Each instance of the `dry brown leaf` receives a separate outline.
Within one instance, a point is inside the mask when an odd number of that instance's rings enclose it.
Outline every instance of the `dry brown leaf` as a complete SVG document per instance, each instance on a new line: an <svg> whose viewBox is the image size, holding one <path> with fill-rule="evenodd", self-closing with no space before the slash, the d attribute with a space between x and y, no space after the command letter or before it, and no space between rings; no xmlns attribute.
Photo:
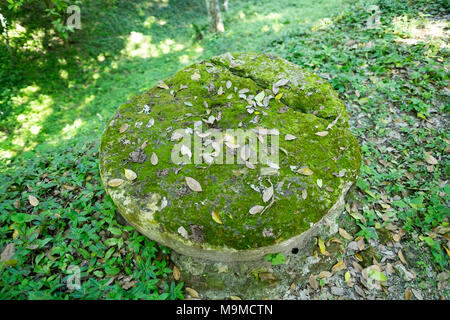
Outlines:
<svg viewBox="0 0 450 320"><path fill-rule="evenodd" d="M178 233L182 236L187 239L189 238L188 233L184 227L182 226L180 226L177 231L178 231Z"/></svg>
<svg viewBox="0 0 450 320"><path fill-rule="evenodd" d="M328 131L319 131L321 132L316 132L315 135L323 137L327 135L328 135Z"/></svg>
<svg viewBox="0 0 450 320"><path fill-rule="evenodd" d="M407 263L406 259L405 259L401 249L398 251L398 256L401 261L404 265L407 265Z"/></svg>
<svg viewBox="0 0 450 320"><path fill-rule="evenodd" d="M405 291L405 299L407 300L411 300L412 295L412 291L411 288L407 288Z"/></svg>
<svg viewBox="0 0 450 320"><path fill-rule="evenodd" d="M352 236L344 229L343 228L339 228L339 233L344 239L348 240L352 240Z"/></svg>
<svg viewBox="0 0 450 320"><path fill-rule="evenodd" d="M33 195L29 195L28 198L30 204L34 207L38 206L39 204L39 200L35 197Z"/></svg>
<svg viewBox="0 0 450 320"><path fill-rule="evenodd" d="M426 154L425 159L426 162L431 165L436 165L438 164L438 160L429 153L424 153Z"/></svg>
<svg viewBox="0 0 450 320"><path fill-rule="evenodd" d="M179 270L175 265L173 268L173 273L174 279L178 281L179 280L181 275Z"/></svg>
<svg viewBox="0 0 450 320"><path fill-rule="evenodd" d="M306 167L299 169L297 172L303 175L309 176L313 174L313 172L310 168Z"/></svg>
<svg viewBox="0 0 450 320"><path fill-rule="evenodd" d="M302 191L302 199L305 200L306 200L307 196L307 191L308 190L304 189Z"/></svg>
<svg viewBox="0 0 450 320"><path fill-rule="evenodd" d="M360 272L364 269L363 268L360 264L355 261L352 262L354 268L359 272Z"/></svg>
<svg viewBox="0 0 450 320"><path fill-rule="evenodd" d="M253 215L261 212L264 208L264 206L258 205L254 206L249 210L249 213Z"/></svg>
<svg viewBox="0 0 450 320"><path fill-rule="evenodd" d="M192 298L199 298L199 295L197 291L189 287L186 287L185 289Z"/></svg>
<svg viewBox="0 0 450 320"><path fill-rule="evenodd" d="M328 278L332 276L332 273L328 271L321 271L318 276L321 279Z"/></svg>
<svg viewBox="0 0 450 320"><path fill-rule="evenodd" d="M2 252L0 256L0 262L5 262L11 260L15 253L15 245L14 243L10 243L6 245Z"/></svg>
<svg viewBox="0 0 450 320"><path fill-rule="evenodd" d="M188 186L191 190L197 192L201 192L202 190L202 188L199 182L196 180L190 177L186 177L185 179Z"/></svg>
<svg viewBox="0 0 450 320"><path fill-rule="evenodd" d="M336 272L335 273L340 271L346 268L346 267L345 263L341 260L332 267L332 272Z"/></svg>
<svg viewBox="0 0 450 320"><path fill-rule="evenodd" d="M264 191L263 196L263 202L268 202L273 196L273 188L272 186L268 188Z"/></svg>
<svg viewBox="0 0 450 320"><path fill-rule="evenodd" d="M18 210L18 208L19 210L21 206L20 199L16 199L13 204L14 208Z"/></svg>
<svg viewBox="0 0 450 320"><path fill-rule="evenodd" d="M124 181L125 180L119 179L112 179L108 181L108 185L112 187L116 187L121 185Z"/></svg>
<svg viewBox="0 0 450 320"><path fill-rule="evenodd" d="M119 133L123 133L124 132L128 129L129 125L125 123L124 125L123 123L119 129Z"/></svg>
<svg viewBox="0 0 450 320"><path fill-rule="evenodd" d="M153 152L151 158L151 164L153 165L157 165L158 163L158 158L155 152Z"/></svg>
<svg viewBox="0 0 450 320"><path fill-rule="evenodd" d="M222 224L223 224L223 223L220 216L216 211L212 211L211 215L213 220L217 223Z"/></svg>
<svg viewBox="0 0 450 320"><path fill-rule="evenodd" d="M293 140L297 138L296 136L290 134L286 134L285 136L285 140L288 141L289 141Z"/></svg>
<svg viewBox="0 0 450 320"><path fill-rule="evenodd" d="M128 180L132 181L136 179L137 178L137 174L133 171L129 169L124 169L125 176Z"/></svg>
<svg viewBox="0 0 450 320"><path fill-rule="evenodd" d="M165 90L169 89L168 85L163 82L164 81L159 81L158 85L156 86L163 89L167 89Z"/></svg>
<svg viewBox="0 0 450 320"><path fill-rule="evenodd" d="M309 283L311 287L313 290L317 290L319 286L318 287L318 283L314 275L311 274L309 278Z"/></svg>
<svg viewBox="0 0 450 320"><path fill-rule="evenodd" d="M294 293L296 287L295 283L292 283L290 286L290 292L293 293Z"/></svg>

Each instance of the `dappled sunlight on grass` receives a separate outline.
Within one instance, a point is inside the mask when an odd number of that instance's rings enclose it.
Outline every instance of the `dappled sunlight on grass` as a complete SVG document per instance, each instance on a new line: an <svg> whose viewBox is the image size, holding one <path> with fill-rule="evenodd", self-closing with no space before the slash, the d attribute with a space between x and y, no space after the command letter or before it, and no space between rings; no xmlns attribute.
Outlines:
<svg viewBox="0 0 450 320"><path fill-rule="evenodd" d="M145 35L139 32L132 31L127 39L126 47L121 53L129 57L139 57L145 59L153 57L157 57L163 54L167 54L173 51L179 51L183 49L184 45L177 43L171 39L166 39L158 44L152 44L152 37L148 35Z"/></svg>
<svg viewBox="0 0 450 320"><path fill-rule="evenodd" d="M64 140L70 139L74 137L78 132L78 130L83 124L83 120L82 120L78 118L71 125L67 125L62 129L61 136L60 138Z"/></svg>
<svg viewBox="0 0 450 320"><path fill-rule="evenodd" d="M449 48L448 40L449 38L449 22L442 20L415 19L414 19L404 16L400 16L393 19L394 34L398 35L396 41L402 43L410 45L414 45L420 42L436 42L443 48Z"/></svg>
<svg viewBox="0 0 450 320"><path fill-rule="evenodd" d="M81 134L99 135L105 122L119 105L130 99L133 95L149 88L159 80L163 79L195 61L228 51L270 51L268 44L282 33L297 29L300 24L325 18L340 10L339 6L345 0L323 1L313 4L307 0L288 0L282 5L269 1L261 2L255 0L237 3L231 6L229 11L223 14L226 31L223 36L217 37L207 32L208 26L204 0L193 1L188 3L178 0L156 1L136 1L131 7L124 4L108 9L108 14L92 15L85 11L83 29L74 33L71 52L50 51L48 55L42 56L32 62L27 61L27 78L42 86L33 88L27 84L12 95L12 116L22 121L0 136L0 148L14 151L7 156L12 157L38 145L64 143L64 139L71 139ZM89 19L95 19L89 26ZM3 126L8 122L0 122Z"/></svg>
<svg viewBox="0 0 450 320"><path fill-rule="evenodd" d="M21 90L19 95L13 97L14 104L18 107L24 107L24 111L16 116L15 122L19 125L11 134L5 134L14 146L8 150L0 149L0 158L10 158L16 155L18 151L27 151L34 147L37 143L34 139L40 132L47 117L53 113L52 107L54 102L52 97L48 95L38 93L40 88L36 86L31 86ZM4 143L7 139L2 139Z"/></svg>

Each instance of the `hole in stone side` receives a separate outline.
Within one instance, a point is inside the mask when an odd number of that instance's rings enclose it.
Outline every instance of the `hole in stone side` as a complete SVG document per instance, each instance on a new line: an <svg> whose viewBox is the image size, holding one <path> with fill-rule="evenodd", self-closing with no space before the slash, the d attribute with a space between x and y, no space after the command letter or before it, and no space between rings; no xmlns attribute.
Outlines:
<svg viewBox="0 0 450 320"><path fill-rule="evenodd" d="M297 248L292 248L291 252L294 254L297 254L299 251L299 249Z"/></svg>

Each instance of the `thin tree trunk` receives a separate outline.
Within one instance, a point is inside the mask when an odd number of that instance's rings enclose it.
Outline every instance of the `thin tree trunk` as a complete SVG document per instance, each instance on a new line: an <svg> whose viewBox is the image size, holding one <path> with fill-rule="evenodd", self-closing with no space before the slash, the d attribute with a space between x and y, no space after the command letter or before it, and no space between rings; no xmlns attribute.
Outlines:
<svg viewBox="0 0 450 320"><path fill-rule="evenodd" d="M228 7L229 1L230 0L224 0L223 5L224 11L228 11L229 5Z"/></svg>
<svg viewBox="0 0 450 320"><path fill-rule="evenodd" d="M0 13L0 23L4 32L5 38L6 46L10 55L13 60L15 60L12 49L10 45L8 30L8 22L4 16Z"/></svg>
<svg viewBox="0 0 450 320"><path fill-rule="evenodd" d="M219 2L218 0L205 0L209 18L210 30L210 32L215 33L220 32L224 32L224 27L221 16Z"/></svg>

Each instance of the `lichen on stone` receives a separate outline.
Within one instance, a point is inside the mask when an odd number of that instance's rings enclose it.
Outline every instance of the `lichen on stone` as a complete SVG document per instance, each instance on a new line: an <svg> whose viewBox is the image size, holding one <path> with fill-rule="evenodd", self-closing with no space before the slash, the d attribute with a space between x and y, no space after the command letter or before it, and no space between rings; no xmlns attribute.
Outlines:
<svg viewBox="0 0 450 320"><path fill-rule="evenodd" d="M103 133L100 151L100 172L106 189L127 221L151 238L176 249L178 244L212 250L239 250L259 248L276 244L301 234L325 215L342 195L344 188L355 181L358 176L361 158L358 142L348 129L346 108L329 84L320 78L281 58L259 54L232 54L228 53L193 65L179 72L121 106ZM272 169L276 174L268 176L261 175L261 168L267 165L258 163L252 168L243 164L174 164L171 155L178 141L171 139L176 129L191 130L200 122L205 129L225 130L230 129L254 130L260 128L277 129L280 139L279 168ZM202 192L193 191L186 183L186 176L195 179L201 186ZM273 185L272 202L270 206L262 201L264 190ZM124 177L124 169L132 170L138 177L128 182ZM109 187L107 181L118 178L126 180L119 187ZM263 213L249 214L249 210L258 204L266 208ZM258 94L265 99L249 108L249 100L254 100ZM312 173L307 175L296 172L301 168L308 168ZM187 238L179 233L180 227L188 233ZM158 161L152 164L151 157L154 152ZM296 137L285 140L286 134ZM212 212L216 212L216 218L212 220ZM273 84L287 82L278 87Z"/></svg>

